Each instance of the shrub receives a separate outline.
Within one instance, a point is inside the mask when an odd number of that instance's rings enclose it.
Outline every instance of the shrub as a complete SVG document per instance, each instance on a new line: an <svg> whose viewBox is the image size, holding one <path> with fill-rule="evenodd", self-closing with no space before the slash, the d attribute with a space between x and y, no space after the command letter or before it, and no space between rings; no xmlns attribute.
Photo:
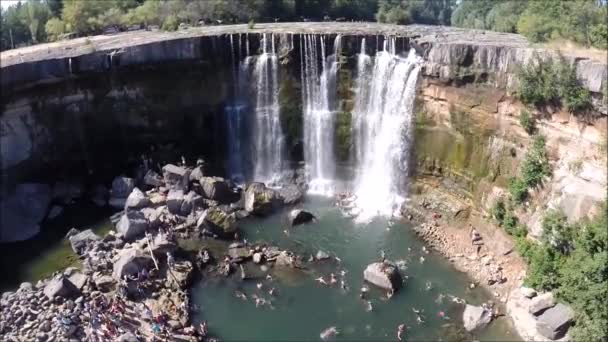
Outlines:
<svg viewBox="0 0 608 342"><path fill-rule="evenodd" d="M551 174L551 170L545 148L545 138L538 134L534 139L532 146L528 151L523 162L521 172L524 184L529 188L540 184L543 178Z"/></svg>
<svg viewBox="0 0 608 342"><path fill-rule="evenodd" d="M543 240L546 244L550 245L564 255L568 255L573 250L574 236L573 229L567 222L566 216L562 212L554 210L549 210L542 219Z"/></svg>
<svg viewBox="0 0 608 342"><path fill-rule="evenodd" d="M528 188L522 179L518 178L511 178L509 181L509 191L511 195L512 200L516 203L521 203L527 198L528 194Z"/></svg>
<svg viewBox="0 0 608 342"><path fill-rule="evenodd" d="M170 15L166 17L166 18L163 22L162 26L162 30L171 31L176 31L178 28L179 24L177 16L173 15Z"/></svg>
<svg viewBox="0 0 608 342"><path fill-rule="evenodd" d="M499 198L494 204L491 210L491 214L494 219L496 220L499 225L503 225L502 224L506 211L505 204L503 198Z"/></svg>
<svg viewBox="0 0 608 342"><path fill-rule="evenodd" d="M520 124L525 130L529 135L533 134L536 128L536 124L535 119L530 113L530 112L526 110L522 110L520 113L519 120Z"/></svg>

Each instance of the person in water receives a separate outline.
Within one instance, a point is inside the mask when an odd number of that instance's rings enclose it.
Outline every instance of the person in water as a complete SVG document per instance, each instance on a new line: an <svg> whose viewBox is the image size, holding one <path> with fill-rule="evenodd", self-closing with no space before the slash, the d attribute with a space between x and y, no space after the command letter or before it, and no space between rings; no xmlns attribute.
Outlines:
<svg viewBox="0 0 608 342"><path fill-rule="evenodd" d="M398 326L397 333L397 337L398 341L403 341L403 334L404 334L406 329L405 324L401 324Z"/></svg>

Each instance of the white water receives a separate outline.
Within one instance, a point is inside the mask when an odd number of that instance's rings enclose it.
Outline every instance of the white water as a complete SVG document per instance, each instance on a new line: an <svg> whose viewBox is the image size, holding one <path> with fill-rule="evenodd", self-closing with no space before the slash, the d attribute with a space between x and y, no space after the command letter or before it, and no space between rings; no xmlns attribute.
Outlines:
<svg viewBox="0 0 608 342"><path fill-rule="evenodd" d="M276 52L274 34L264 34L261 41L262 53L255 60L252 78L255 88L254 131L254 180L272 183L278 178L283 166L283 150L284 138L280 123L279 91L278 74L279 70L278 57Z"/></svg>
<svg viewBox="0 0 608 342"><path fill-rule="evenodd" d="M373 59L366 55L363 47L358 59L357 98L353 112L353 129L356 159L359 171L356 181L355 202L358 209L358 220L366 221L377 215L391 215L403 200L398 194L404 191L404 180L408 173L408 159L410 147L415 89L419 68L419 59L412 49L406 59L396 55L394 39L384 42L384 51L379 51Z"/></svg>
<svg viewBox="0 0 608 342"><path fill-rule="evenodd" d="M328 195L333 193L332 185L335 174L334 141L335 112L336 104L336 78L339 65L339 58L341 38L338 34L334 41L334 50L332 55L326 57L326 44L325 37L317 35L302 35L300 45L304 126L304 158L309 170L309 192Z"/></svg>

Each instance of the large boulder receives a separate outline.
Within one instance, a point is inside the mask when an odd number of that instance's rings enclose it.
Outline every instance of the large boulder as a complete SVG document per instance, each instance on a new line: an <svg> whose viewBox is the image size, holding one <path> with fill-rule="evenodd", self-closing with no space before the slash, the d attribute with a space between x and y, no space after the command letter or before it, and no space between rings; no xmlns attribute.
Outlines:
<svg viewBox="0 0 608 342"><path fill-rule="evenodd" d="M152 187L159 187L163 185L164 184L163 179L158 173L152 170L148 170L144 176L143 180L144 184L145 184Z"/></svg>
<svg viewBox="0 0 608 342"><path fill-rule="evenodd" d="M153 261L150 255L139 249L133 248L123 250L118 254L117 259L114 263L113 268L113 275L116 280L120 280L124 276L135 276L144 268L149 268L153 265Z"/></svg>
<svg viewBox="0 0 608 342"><path fill-rule="evenodd" d="M201 177L200 182L201 186L204 197L218 202L223 204L227 204L233 201L234 195L229 185L223 178L219 177Z"/></svg>
<svg viewBox="0 0 608 342"><path fill-rule="evenodd" d="M175 215L181 215L181 208L184 201L184 190L171 189L168 194L166 200L168 211L171 213Z"/></svg>
<svg viewBox="0 0 608 342"><path fill-rule="evenodd" d="M81 255L86 251L88 245L96 242L102 239L90 229L88 229L83 231L76 234L70 236L69 239L71 246L73 250L76 254Z"/></svg>
<svg viewBox="0 0 608 342"><path fill-rule="evenodd" d="M55 297L72 298L77 297L80 293L79 289L66 277L63 275L58 275L50 280L46 285L43 291L44 293L49 299L53 299Z"/></svg>
<svg viewBox="0 0 608 342"><path fill-rule="evenodd" d="M161 207L152 208L150 207L141 209L141 211L144 216L148 222L149 227L153 229L159 227L162 222L162 217L167 207L163 206L159 206Z"/></svg>
<svg viewBox="0 0 608 342"><path fill-rule="evenodd" d="M28 183L17 185L13 193L3 197L0 201L0 241L7 242L22 241L30 238L37 234L40 230L39 224L45 217L51 201L51 190L50 186L44 184Z"/></svg>
<svg viewBox="0 0 608 342"><path fill-rule="evenodd" d="M467 304L463 313L463 321L465 329L469 332L484 327L491 322L492 318L492 313L490 310L483 307L471 305Z"/></svg>
<svg viewBox="0 0 608 342"><path fill-rule="evenodd" d="M189 177L191 182L198 182L204 177L204 173L203 166L196 166L191 172Z"/></svg>
<svg viewBox="0 0 608 342"><path fill-rule="evenodd" d="M311 222L315 220L315 216L311 213L307 211L299 209L294 209L290 211L289 215L288 215L291 226L294 226Z"/></svg>
<svg viewBox="0 0 608 342"><path fill-rule="evenodd" d="M281 188L277 190L281 199L285 205L292 205L300 202L303 197L303 193L297 185L293 184Z"/></svg>
<svg viewBox="0 0 608 342"><path fill-rule="evenodd" d="M555 340L562 338L566 333L574 318L574 313L571 308L559 302L557 305L544 311L538 318L537 323L537 329L540 334L548 339Z"/></svg>
<svg viewBox="0 0 608 342"><path fill-rule="evenodd" d="M190 191L183 197L183 201L180 210L181 215L186 216L197 209L204 207L204 202L203 198L194 191Z"/></svg>
<svg viewBox="0 0 608 342"><path fill-rule="evenodd" d="M233 212L231 215L217 207L213 207L209 209L205 212L207 213L200 217L203 221L204 226L214 233L220 236L230 236L234 234L237 230L237 224L236 217Z"/></svg>
<svg viewBox="0 0 608 342"><path fill-rule="evenodd" d="M149 206L151 203L149 198L138 188L134 188L127 198L125 205L125 210L132 209L140 209Z"/></svg>
<svg viewBox="0 0 608 342"><path fill-rule="evenodd" d="M168 239L166 234L157 234L154 238L150 247L155 256L161 256L166 255L167 252L174 252L177 248L177 243Z"/></svg>
<svg viewBox="0 0 608 342"><path fill-rule="evenodd" d="M245 210L252 214L262 216L272 213L281 204L281 200L277 191L267 188L264 183L254 182L249 185L244 193L244 206Z"/></svg>
<svg viewBox="0 0 608 342"><path fill-rule="evenodd" d="M552 292L548 292L537 296L531 299L529 307L529 312L537 316L541 314L545 310L554 306L555 304L555 300Z"/></svg>
<svg viewBox="0 0 608 342"><path fill-rule="evenodd" d="M112 183L111 193L111 197L118 198L127 198L134 188L135 187L135 183L134 179L129 177L119 176L114 179Z"/></svg>
<svg viewBox="0 0 608 342"><path fill-rule="evenodd" d="M232 260L234 262L240 262L245 260L251 258L252 254L250 249L248 247L241 243L234 243L228 246L228 255Z"/></svg>
<svg viewBox="0 0 608 342"><path fill-rule="evenodd" d="M376 262L378 263L373 263L367 266L363 274L365 280L370 283L379 287L386 289L392 290L396 290L400 288L402 284L402 279L397 267L387 262Z"/></svg>
<svg viewBox="0 0 608 342"><path fill-rule="evenodd" d="M192 279L192 274L194 269L192 263L189 261L185 260L183 261L177 261L171 271L171 274L167 278L167 284L168 286L180 289L184 289L189 286Z"/></svg>
<svg viewBox="0 0 608 342"><path fill-rule="evenodd" d="M128 211L123 214L117 224L116 227L117 232L122 234L124 239L128 241L131 241L139 237L143 236L145 232L149 226L148 222L145 216L142 212L138 211Z"/></svg>
<svg viewBox="0 0 608 342"><path fill-rule="evenodd" d="M189 187L189 178L190 172L188 169L171 164L167 164L162 168L164 181L167 188L171 190L180 190L187 191Z"/></svg>

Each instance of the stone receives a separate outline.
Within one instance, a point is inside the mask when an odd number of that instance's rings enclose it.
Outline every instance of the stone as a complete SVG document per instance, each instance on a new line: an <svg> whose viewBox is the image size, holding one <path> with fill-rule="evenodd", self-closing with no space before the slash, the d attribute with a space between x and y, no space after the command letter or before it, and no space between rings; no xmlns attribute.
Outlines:
<svg viewBox="0 0 608 342"><path fill-rule="evenodd" d="M241 244L237 243L235 244L231 244L228 248L228 256L236 262L240 262L250 258L252 255L251 256L251 251L245 246Z"/></svg>
<svg viewBox="0 0 608 342"><path fill-rule="evenodd" d="M62 207L58 205L53 205L50 210L47 216L47 220L52 220L58 217L63 211L63 207Z"/></svg>
<svg viewBox="0 0 608 342"><path fill-rule="evenodd" d="M217 207L213 207L208 209L205 215L201 216L204 222L205 227L209 228L212 232L221 236L226 236L233 235L237 230L237 223L236 218L234 214L229 214Z"/></svg>
<svg viewBox="0 0 608 342"><path fill-rule="evenodd" d="M290 253L286 251L282 251L276 256L275 263L276 266L279 266L294 267L295 263L295 261L293 257Z"/></svg>
<svg viewBox="0 0 608 342"><path fill-rule="evenodd" d="M279 196L283 202L284 205L292 205L296 204L301 201L303 197L303 193L297 185L292 184L281 188L278 190Z"/></svg>
<svg viewBox="0 0 608 342"><path fill-rule="evenodd" d="M168 280L169 286L175 286L180 289L184 289L188 287L192 279L193 266L190 261L177 261L171 271L171 275L168 276Z"/></svg>
<svg viewBox="0 0 608 342"><path fill-rule="evenodd" d="M185 192L189 189L189 179L190 171L183 167L181 167L171 164L167 164L162 168L165 185L168 189L173 190L181 190Z"/></svg>
<svg viewBox="0 0 608 342"><path fill-rule="evenodd" d="M173 189L171 190L170 190L167 196L167 202L166 200L168 211L171 213L175 215L181 215L181 208L184 201L184 191L182 190Z"/></svg>
<svg viewBox="0 0 608 342"><path fill-rule="evenodd" d="M384 289L392 290L396 290L400 288L402 284L402 279L397 267L387 262L376 262L368 265L364 271L363 275L365 280L370 283Z"/></svg>
<svg viewBox="0 0 608 342"><path fill-rule="evenodd" d="M537 296L531 299L530 304L528 309L530 313L537 316L547 309L554 306L555 302L554 297L552 292L548 292Z"/></svg>
<svg viewBox="0 0 608 342"><path fill-rule="evenodd" d="M191 172L189 178L191 182L200 182L200 181L204 176L204 171L202 166L196 166Z"/></svg>
<svg viewBox="0 0 608 342"><path fill-rule="evenodd" d="M148 222L149 227L153 229L159 227L162 222L162 217L167 207L161 206L162 207L150 208L151 207L141 209L141 211L144 216Z"/></svg>
<svg viewBox="0 0 608 342"><path fill-rule="evenodd" d="M115 282L114 278L108 275L104 275L98 272L95 272L92 278L92 281L95 285L98 290L104 292L109 292L112 288Z"/></svg>
<svg viewBox="0 0 608 342"><path fill-rule="evenodd" d="M470 332L484 327L491 322L492 318L492 312L484 307L476 306L467 304L463 313L463 323L466 330Z"/></svg>
<svg viewBox="0 0 608 342"><path fill-rule="evenodd" d="M180 213L183 217L189 215L192 211L203 207L204 203L203 198L194 191L191 191L183 197L183 202L180 209Z"/></svg>
<svg viewBox="0 0 608 342"><path fill-rule="evenodd" d="M34 287L33 287L32 283L28 282L24 282L20 284L19 289L20 291L25 292L29 292L33 291Z"/></svg>
<svg viewBox="0 0 608 342"><path fill-rule="evenodd" d="M88 245L101 240L101 237L95 234L91 229L88 229L83 231L69 237L69 239L72 249L76 254L81 255L84 253Z"/></svg>
<svg viewBox="0 0 608 342"><path fill-rule="evenodd" d="M80 293L79 289L66 277L62 275L58 275L49 281L46 285L43 291L46 296L50 299L54 299L56 297L61 297L66 298L77 297Z"/></svg>
<svg viewBox="0 0 608 342"><path fill-rule="evenodd" d="M244 206L245 210L254 215L263 216L270 214L277 209L281 201L278 194L275 190L267 188L264 183L254 182L249 185L244 193Z"/></svg>
<svg viewBox="0 0 608 342"><path fill-rule="evenodd" d="M151 203L148 197L141 190L136 187L132 191L129 195L126 200L125 206L125 210L132 209L140 209L149 206Z"/></svg>
<svg viewBox="0 0 608 342"><path fill-rule="evenodd" d="M536 296L537 294L537 293L534 289L522 286L520 289L522 295L527 298L532 298Z"/></svg>
<svg viewBox="0 0 608 342"><path fill-rule="evenodd" d="M233 201L235 196L227 182L223 178L219 177L202 177L199 182L200 182L202 189L202 193L205 198L213 200L218 202L222 204L227 204Z"/></svg>
<svg viewBox="0 0 608 342"><path fill-rule="evenodd" d="M311 222L315 220L316 218L313 214L307 211L299 209L294 209L290 211L289 216L288 214L290 224L293 226L299 225Z"/></svg>
<svg viewBox="0 0 608 342"><path fill-rule="evenodd" d="M331 258L329 257L331 256L327 253L321 250L320 250L316 253L315 258L318 260L323 260Z"/></svg>
<svg viewBox="0 0 608 342"><path fill-rule="evenodd" d="M253 254L253 262L257 264L258 264L262 263L263 259L263 254L258 252Z"/></svg>
<svg viewBox="0 0 608 342"><path fill-rule="evenodd" d="M68 278L71 283L79 290L82 290L83 288L86 284L88 280L88 277L84 274L80 272L73 272Z"/></svg>
<svg viewBox="0 0 608 342"><path fill-rule="evenodd" d="M144 176L143 180L144 184L145 184L152 187L159 187L163 185L164 184L163 179L158 173L152 170L148 170Z"/></svg>
<svg viewBox="0 0 608 342"><path fill-rule="evenodd" d="M173 253L177 248L177 244L174 242L167 239L167 235L159 233L154 237L152 245L150 246L152 251L155 256L162 256L169 252Z"/></svg>
<svg viewBox="0 0 608 342"><path fill-rule="evenodd" d="M117 176L112 182L111 193L111 197L116 198L122 198L126 199L131 193L135 186L135 182L133 178L126 177L122 176Z"/></svg>
<svg viewBox="0 0 608 342"><path fill-rule="evenodd" d="M128 211L122 215L119 221L116 226L117 232L123 235L124 240L131 241L139 237L143 236L145 231L148 229L149 225L147 220L143 213L139 211Z"/></svg>
<svg viewBox="0 0 608 342"><path fill-rule="evenodd" d="M17 184L13 193L7 195L3 195L0 201L0 235L0 241L5 242L12 242L25 240L31 238L39 232L40 228L39 224L45 217L51 201L51 187L45 184L29 183Z"/></svg>
<svg viewBox="0 0 608 342"><path fill-rule="evenodd" d="M125 332L116 339L116 342L138 342L140 341L133 333L129 332Z"/></svg>
<svg viewBox="0 0 608 342"><path fill-rule="evenodd" d="M151 267L153 263L152 259L150 255L136 248L133 248L120 251L115 262L113 266L113 275L114 279L119 280L125 275L130 276L134 276L138 274L143 268L147 268Z"/></svg>
<svg viewBox="0 0 608 342"><path fill-rule="evenodd" d="M540 334L545 337L552 340L561 339L566 333L574 318L574 312L570 307L561 303L558 303L553 307L546 310L538 317L537 324L537 329Z"/></svg>

